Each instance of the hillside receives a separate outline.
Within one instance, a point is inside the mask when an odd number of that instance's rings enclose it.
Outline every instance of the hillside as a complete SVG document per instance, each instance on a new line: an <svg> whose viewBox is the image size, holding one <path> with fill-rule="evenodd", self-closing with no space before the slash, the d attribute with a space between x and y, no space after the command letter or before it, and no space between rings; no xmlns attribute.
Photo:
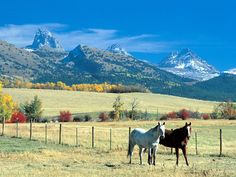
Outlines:
<svg viewBox="0 0 236 177"><path fill-rule="evenodd" d="M98 112L104 111L108 111L112 110L112 105L114 101L118 94L106 93L80 92L65 91L55 90L44 90L22 89L6 89L6 88L2 91L13 96L13 99L19 103L22 103L26 101L32 100L35 95L39 96L43 103L44 115L47 116L54 116L58 115L60 110L69 110L73 113ZM139 102L139 109L143 111L147 110L148 112L152 113L156 113L158 108L158 113L165 113L171 111L178 110L182 108L187 108L195 111L197 110L201 112L212 112L213 108L216 103L214 102L205 101L197 100L165 95L148 93L131 93L127 94L121 94L122 99L125 103L125 108L130 110L130 104L134 98L137 98Z"/></svg>
<svg viewBox="0 0 236 177"><path fill-rule="evenodd" d="M119 83L127 85L141 85L148 88L153 91L159 91L168 89L172 87L176 87L180 86L185 82L190 81L190 79L184 79L180 77L175 75L159 69L155 66L137 59L131 56L118 53L114 53L107 51L86 46L79 45L73 50L69 54L63 61L66 66L77 75L83 73L88 79L94 82L100 82ZM67 78L70 79L75 79L73 78Z"/></svg>
<svg viewBox="0 0 236 177"><path fill-rule="evenodd" d="M43 72L47 72L46 67L48 61L44 59L33 53L27 51L23 49L18 48L13 45L6 42L0 40L0 74L24 79L33 80L43 71Z"/></svg>

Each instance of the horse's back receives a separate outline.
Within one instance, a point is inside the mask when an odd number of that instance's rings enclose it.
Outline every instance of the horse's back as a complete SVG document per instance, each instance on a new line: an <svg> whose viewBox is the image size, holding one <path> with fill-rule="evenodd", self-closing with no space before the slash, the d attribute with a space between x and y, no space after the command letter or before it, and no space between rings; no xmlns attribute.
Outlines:
<svg viewBox="0 0 236 177"><path fill-rule="evenodd" d="M140 136L145 134L146 132L146 130L139 128L135 128L131 133L131 137L132 135L135 136Z"/></svg>

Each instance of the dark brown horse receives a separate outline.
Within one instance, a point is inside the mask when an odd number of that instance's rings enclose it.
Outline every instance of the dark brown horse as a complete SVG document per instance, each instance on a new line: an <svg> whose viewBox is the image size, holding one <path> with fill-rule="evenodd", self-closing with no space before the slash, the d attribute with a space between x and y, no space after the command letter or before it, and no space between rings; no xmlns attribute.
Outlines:
<svg viewBox="0 0 236 177"><path fill-rule="evenodd" d="M176 154L176 159L177 157L176 164L177 165L178 165L179 153L179 148L182 149L183 154L187 165L189 165L187 158L186 149L187 144L189 139L191 135L191 123L187 124L189 123L186 122L185 126L174 130L165 130L165 138L160 140L160 144L161 144L167 147L175 148ZM148 156L148 162L151 163L152 159L152 157L150 156Z"/></svg>

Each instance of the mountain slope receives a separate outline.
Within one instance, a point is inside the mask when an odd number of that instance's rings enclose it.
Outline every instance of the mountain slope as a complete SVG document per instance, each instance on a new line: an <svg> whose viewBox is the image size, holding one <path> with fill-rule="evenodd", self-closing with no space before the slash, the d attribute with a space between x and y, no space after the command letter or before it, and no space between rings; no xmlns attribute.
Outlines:
<svg viewBox="0 0 236 177"><path fill-rule="evenodd" d="M128 85L136 85L138 84L143 86L148 87L152 90L164 90L171 87L181 85L185 81L190 81L190 80L182 78L167 72L163 71L159 69L153 65L147 63L136 59L134 57L117 53L112 53L104 50L93 48L86 46L79 45L73 50L69 54L63 61L66 66L76 73L82 73L87 74L87 78L93 78L95 82L101 82L120 83Z"/></svg>
<svg viewBox="0 0 236 177"><path fill-rule="evenodd" d="M35 54L16 47L15 46L4 41L0 41L0 73L1 75L5 75L13 77L19 77L23 79L30 80L34 79L40 74L43 69L44 72L48 72L45 69L48 63L48 61L42 58Z"/></svg>
<svg viewBox="0 0 236 177"><path fill-rule="evenodd" d="M210 65L204 60L203 60L193 52L189 49L183 49L182 51L174 53L172 53L165 59L160 62L158 66L162 69L180 76L192 79L199 81L202 81L210 79L214 77L219 76L219 71L217 71L214 67Z"/></svg>

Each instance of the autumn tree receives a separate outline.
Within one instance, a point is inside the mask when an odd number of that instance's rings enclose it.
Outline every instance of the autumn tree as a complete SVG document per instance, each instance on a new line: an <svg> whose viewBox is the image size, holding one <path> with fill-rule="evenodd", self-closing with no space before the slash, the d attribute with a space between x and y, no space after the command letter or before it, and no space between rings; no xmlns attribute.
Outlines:
<svg viewBox="0 0 236 177"><path fill-rule="evenodd" d="M131 109L130 113L130 117L133 121L135 118L137 113L137 109L139 105L139 101L138 103L137 98L134 98L132 102L131 103Z"/></svg>
<svg viewBox="0 0 236 177"><path fill-rule="evenodd" d="M9 120L11 117L13 112L16 107L16 103L13 100L11 96L7 94L3 94L2 91L2 83L0 83L0 117L2 124L2 135L4 135L4 129L6 120Z"/></svg>
<svg viewBox="0 0 236 177"><path fill-rule="evenodd" d="M112 111L111 118L115 120L120 120L123 110L123 106L124 104L121 99L121 96L118 96L115 100L114 104L113 102L113 107L114 111Z"/></svg>

